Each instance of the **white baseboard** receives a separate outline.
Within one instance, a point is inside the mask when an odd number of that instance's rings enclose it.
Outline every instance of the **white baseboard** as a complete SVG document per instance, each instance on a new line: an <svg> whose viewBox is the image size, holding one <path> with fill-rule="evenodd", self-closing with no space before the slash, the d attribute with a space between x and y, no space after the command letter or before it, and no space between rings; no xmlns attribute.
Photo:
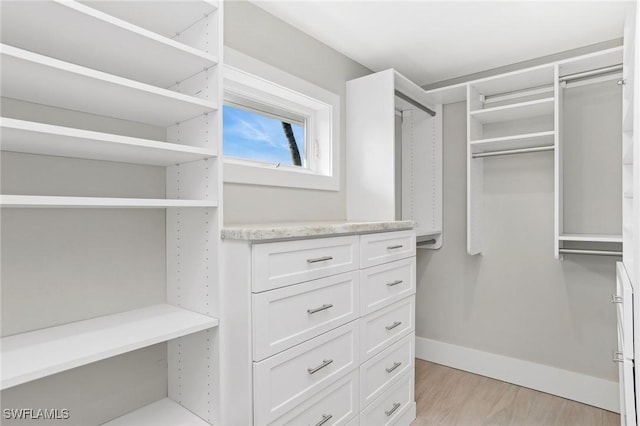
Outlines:
<svg viewBox="0 0 640 426"><path fill-rule="evenodd" d="M462 370L540 391L576 401L614 412L619 413L619 390L617 382L518 359L420 337L416 337L415 356L420 359Z"/></svg>

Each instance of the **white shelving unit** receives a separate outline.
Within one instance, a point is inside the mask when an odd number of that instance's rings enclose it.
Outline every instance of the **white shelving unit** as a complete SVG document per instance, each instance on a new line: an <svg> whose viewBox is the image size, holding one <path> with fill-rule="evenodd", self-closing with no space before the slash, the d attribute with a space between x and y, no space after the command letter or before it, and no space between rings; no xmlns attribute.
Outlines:
<svg viewBox="0 0 640 426"><path fill-rule="evenodd" d="M394 70L390 69L347 82L347 115L349 123L347 127L347 155L351 159L347 181L347 219L351 221L403 220L415 220L417 236L422 248L438 249L442 244L442 107L421 88ZM425 108L430 109L435 115L426 112ZM360 154L367 152L366 157Z"/></svg>
<svg viewBox="0 0 640 426"><path fill-rule="evenodd" d="M108 305L107 313L86 314L74 321L33 328L10 321L19 332L2 336L2 397L29 407L29 401L16 401L14 389L28 382L37 389L40 379L81 366L104 368L98 361L166 342L165 397L128 413L114 404L106 414L83 413L95 424L126 425L203 425L220 423L218 322L219 234L222 219L218 203L222 187L220 162L221 120L217 107L222 95L221 64L223 24L222 3L213 1L85 2L51 0L39 2L2 2L0 52L2 63L1 88L4 117L0 117L1 149L7 160L36 161L37 173L46 190L33 185L21 193L11 186L22 172L14 166L4 173L0 206L13 216L27 215L32 222L47 222L57 208L80 212L79 218L115 221L104 229L118 230L122 216L105 215L106 209L143 209L140 217L157 218L159 208L166 226L152 228L163 234L151 240L165 242L163 261L154 265L167 279L156 284L164 294L164 304L154 300L132 310L124 302L128 295L122 293L123 307ZM164 196L132 195L108 182L108 175L92 175L91 163L101 161L100 172L130 170L164 176ZM86 185L70 194L55 170L76 167ZM64 264L56 266L54 282L74 281L74 256L62 256ZM90 252L102 247L98 229L83 251ZM3 303L15 303L14 297L28 299L18 292L3 297ZM119 268L112 259L104 258L106 268ZM15 248L3 242L3 258ZM61 242L58 249L63 253L72 248ZM109 185L114 196L100 196ZM131 292L136 293L135 276L131 277ZM15 265L3 264L3 269L17 270ZM44 291L34 299L48 297ZM10 279L20 281L13 272ZM141 232L140 239L150 238Z"/></svg>
<svg viewBox="0 0 640 426"><path fill-rule="evenodd" d="M555 150L557 139L556 127L553 119L557 101L553 95L554 87L554 69L551 64L539 67L510 73L471 82L467 86L467 105L468 111L467 134L468 138L467 169L467 250L469 254L482 254L482 233L483 179L485 158L513 153Z"/></svg>

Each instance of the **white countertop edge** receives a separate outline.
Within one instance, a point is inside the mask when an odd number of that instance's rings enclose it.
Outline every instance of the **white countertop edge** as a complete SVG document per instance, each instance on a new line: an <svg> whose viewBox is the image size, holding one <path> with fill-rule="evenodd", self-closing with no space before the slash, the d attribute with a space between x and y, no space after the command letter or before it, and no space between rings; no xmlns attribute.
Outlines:
<svg viewBox="0 0 640 426"><path fill-rule="evenodd" d="M288 223L250 224L224 226L221 232L221 239L258 241L267 240L278 240L282 239L340 235L343 234L355 234L362 233L392 231L410 229L415 227L415 222L410 220L405 220L401 221L352 222L310 222Z"/></svg>

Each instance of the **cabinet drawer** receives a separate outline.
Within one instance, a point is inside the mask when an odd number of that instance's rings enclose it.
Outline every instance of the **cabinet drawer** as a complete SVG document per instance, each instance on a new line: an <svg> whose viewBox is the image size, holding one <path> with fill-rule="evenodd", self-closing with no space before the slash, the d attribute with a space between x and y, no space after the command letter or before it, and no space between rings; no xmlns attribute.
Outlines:
<svg viewBox="0 0 640 426"><path fill-rule="evenodd" d="M389 345L401 339L401 338L415 329L415 305L414 296L411 296L360 319L361 338L360 342L361 346L360 354L363 362L385 349Z"/></svg>
<svg viewBox="0 0 640 426"><path fill-rule="evenodd" d="M359 269L359 245L357 236L338 237L258 244L252 245L252 292L259 292L354 270Z"/></svg>
<svg viewBox="0 0 640 426"><path fill-rule="evenodd" d="M351 424L351 420L357 416L359 411L358 397L359 387L359 375L357 370L354 371L322 391L313 397L305 401L290 412L276 420L270 425L290 425L294 426L303 425L312 425L325 426L344 425Z"/></svg>
<svg viewBox="0 0 640 426"><path fill-rule="evenodd" d="M409 258L361 270L361 281L362 285L361 298L361 314L365 315L415 293L415 275L416 261L415 257Z"/></svg>
<svg viewBox="0 0 640 426"><path fill-rule="evenodd" d="M281 416L349 372L357 368L359 364L358 351L359 344L358 321L354 321L264 360L254 363L254 420L256 424L267 424Z"/></svg>
<svg viewBox="0 0 640 426"><path fill-rule="evenodd" d="M403 231L381 233L362 235L360 238L361 246L360 253L361 259L360 264L362 268L378 265L384 263L409 257L416 255L416 242L415 231L411 230Z"/></svg>
<svg viewBox="0 0 640 426"><path fill-rule="evenodd" d="M372 403L361 412L360 421L362 425L373 426L391 425L395 423L402 415L407 410L413 405L414 395L414 375L412 371L405 374L384 393L381 395Z"/></svg>
<svg viewBox="0 0 640 426"><path fill-rule="evenodd" d="M360 403L361 407L365 407L383 393L396 378L409 371L413 373L414 367L414 346L415 334L411 333L398 342L392 345L379 354L369 360L360 367L361 386L360 399Z"/></svg>
<svg viewBox="0 0 640 426"><path fill-rule="evenodd" d="M260 360L358 318L359 314L359 275L357 270L329 277L252 295L253 329L253 360Z"/></svg>

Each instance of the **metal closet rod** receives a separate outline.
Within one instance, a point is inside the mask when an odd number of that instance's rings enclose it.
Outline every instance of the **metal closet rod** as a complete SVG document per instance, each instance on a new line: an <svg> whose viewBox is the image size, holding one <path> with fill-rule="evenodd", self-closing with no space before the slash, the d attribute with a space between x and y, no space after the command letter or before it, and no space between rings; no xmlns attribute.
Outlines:
<svg viewBox="0 0 640 426"><path fill-rule="evenodd" d="M400 98L408 102L413 105L432 116L436 116L436 112L425 106L401 92L396 90L395 91L395 95Z"/></svg>
<svg viewBox="0 0 640 426"><path fill-rule="evenodd" d="M423 241L418 241L417 244L417 246L425 245L429 245L434 244L436 243L436 239L431 239Z"/></svg>
<svg viewBox="0 0 640 426"><path fill-rule="evenodd" d="M560 254L577 254L592 255L615 256L621 256L624 254L620 251L598 250L571 249L564 249L562 248L558 250Z"/></svg>
<svg viewBox="0 0 640 426"><path fill-rule="evenodd" d="M493 151L478 153L473 153L472 156L474 158L495 156L508 155L512 154L533 152L548 151L556 149L553 144L548 146L534 147L529 148L513 149L509 150Z"/></svg>
<svg viewBox="0 0 640 426"><path fill-rule="evenodd" d="M585 78L598 76L598 75L611 73L619 71L623 69L623 64L617 64L611 66L603 67L587 71L567 75L559 78L559 82L568 82L573 80Z"/></svg>

